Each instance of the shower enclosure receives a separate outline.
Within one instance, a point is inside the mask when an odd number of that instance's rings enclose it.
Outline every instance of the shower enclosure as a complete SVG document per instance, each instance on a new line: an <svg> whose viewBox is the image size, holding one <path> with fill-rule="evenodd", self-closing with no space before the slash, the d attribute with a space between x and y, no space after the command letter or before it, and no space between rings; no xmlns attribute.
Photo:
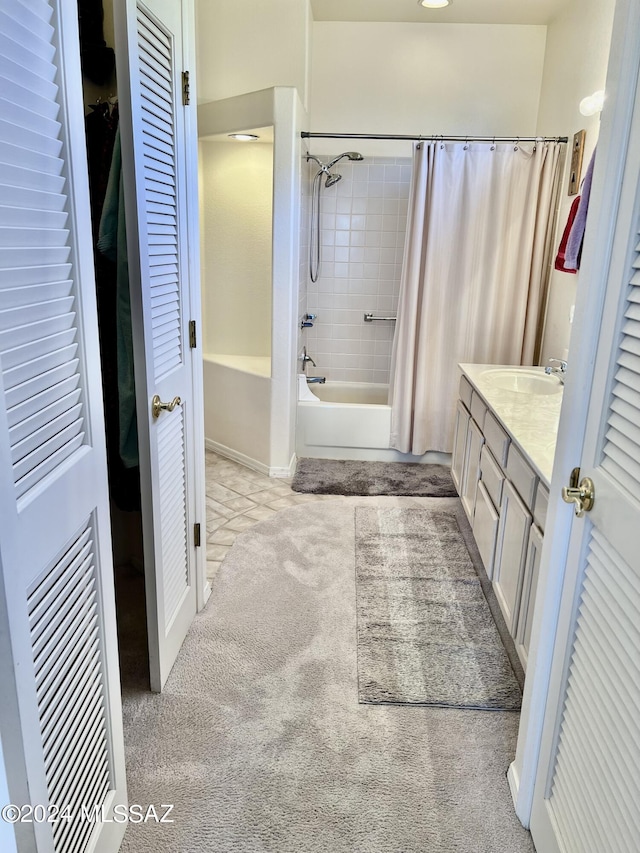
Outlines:
<svg viewBox="0 0 640 853"><path fill-rule="evenodd" d="M299 123L303 112L296 91L285 86L199 105L201 233L205 426L206 446L271 476L288 476L294 461L295 429L295 375L297 306L292 300L298 270L297 217L291 199L300 179ZM250 141L239 140L236 136L250 137Z"/></svg>

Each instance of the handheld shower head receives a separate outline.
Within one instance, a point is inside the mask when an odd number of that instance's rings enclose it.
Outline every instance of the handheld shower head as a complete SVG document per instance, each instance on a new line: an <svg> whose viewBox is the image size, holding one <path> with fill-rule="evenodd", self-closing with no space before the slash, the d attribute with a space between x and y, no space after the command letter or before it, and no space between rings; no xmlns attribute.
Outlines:
<svg viewBox="0 0 640 853"><path fill-rule="evenodd" d="M349 152L345 152L339 155L332 160L327 164L327 168L331 169L330 168L337 163L340 159L346 158L352 161L361 161L364 159L362 154L355 152L351 151Z"/></svg>

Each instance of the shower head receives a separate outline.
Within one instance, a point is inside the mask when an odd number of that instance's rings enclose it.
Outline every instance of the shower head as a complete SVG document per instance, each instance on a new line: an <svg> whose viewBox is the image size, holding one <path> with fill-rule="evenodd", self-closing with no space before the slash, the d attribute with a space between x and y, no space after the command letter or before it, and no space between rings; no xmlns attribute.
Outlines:
<svg viewBox="0 0 640 853"><path fill-rule="evenodd" d="M328 171L325 183L325 187L331 187L342 179L342 175L338 174L333 174Z"/></svg>
<svg viewBox="0 0 640 853"><path fill-rule="evenodd" d="M345 152L339 155L327 164L327 168L331 169L330 168L337 163L340 159L346 158L352 161L361 161L364 159L362 154L355 152L351 151L349 152Z"/></svg>

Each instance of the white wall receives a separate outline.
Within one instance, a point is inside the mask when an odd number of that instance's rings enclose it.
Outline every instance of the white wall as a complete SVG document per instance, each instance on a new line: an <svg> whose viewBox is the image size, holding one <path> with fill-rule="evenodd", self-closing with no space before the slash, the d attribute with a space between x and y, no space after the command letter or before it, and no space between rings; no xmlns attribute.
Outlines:
<svg viewBox="0 0 640 853"><path fill-rule="evenodd" d="M530 135L535 130L545 46L545 26L316 22L313 27L312 82L310 101L311 130L361 133ZM371 155L410 156L410 145L390 146L382 142L358 143L358 150Z"/></svg>
<svg viewBox="0 0 640 853"><path fill-rule="evenodd" d="M202 248L203 339L205 352L268 357L271 353L273 145L268 143L218 142L200 140L200 170L202 194Z"/></svg>
<svg viewBox="0 0 640 853"><path fill-rule="evenodd" d="M571 141L574 133L581 129L587 129L586 146L583 170L584 174L596 142L599 130L599 116L585 117L579 113L579 100L605 86L615 0L572 0L560 16L549 25L537 130L541 134L567 135ZM575 302L579 276L553 271L551 277L546 326L542 352L542 361L550 357L564 357L569 345L571 307ZM574 196L567 196L570 155L567 162L562 184L558 233L553 247L557 250Z"/></svg>
<svg viewBox="0 0 640 853"><path fill-rule="evenodd" d="M273 0L254 2L242 0L196 0L198 48L197 52L198 98L200 102L222 99L275 86L295 87L305 105L307 97L308 65L311 19L310 0Z"/></svg>

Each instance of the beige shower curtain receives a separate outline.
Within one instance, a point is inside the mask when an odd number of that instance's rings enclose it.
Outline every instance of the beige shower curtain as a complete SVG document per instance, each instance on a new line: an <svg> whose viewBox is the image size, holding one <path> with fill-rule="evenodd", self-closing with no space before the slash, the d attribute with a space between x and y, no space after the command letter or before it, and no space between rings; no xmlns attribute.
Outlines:
<svg viewBox="0 0 640 853"><path fill-rule="evenodd" d="M390 403L392 407L391 447L420 456L429 450L451 452L459 362L506 364L532 364L537 355L550 263L562 144L447 144L438 142L416 145L401 287L391 369Z"/></svg>

